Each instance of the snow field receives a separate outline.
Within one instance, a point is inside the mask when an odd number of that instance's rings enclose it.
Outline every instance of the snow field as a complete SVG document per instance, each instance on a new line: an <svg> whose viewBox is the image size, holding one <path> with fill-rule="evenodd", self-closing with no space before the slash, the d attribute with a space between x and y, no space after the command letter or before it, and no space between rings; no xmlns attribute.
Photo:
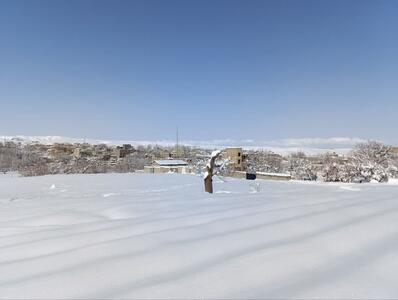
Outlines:
<svg viewBox="0 0 398 300"><path fill-rule="evenodd" d="M398 186L390 184L363 184L359 185L264 181L256 181L261 188L252 189L254 182L235 179L215 180L215 194L204 194L202 177L177 174L101 174L97 175L61 175L26 178L4 175L0 177L0 299L23 298L240 298L397 298L398 254Z"/></svg>

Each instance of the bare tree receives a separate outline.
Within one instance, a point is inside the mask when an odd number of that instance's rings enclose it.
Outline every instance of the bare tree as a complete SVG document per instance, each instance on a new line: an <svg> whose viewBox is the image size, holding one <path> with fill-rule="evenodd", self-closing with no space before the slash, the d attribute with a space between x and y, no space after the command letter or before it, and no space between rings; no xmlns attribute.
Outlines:
<svg viewBox="0 0 398 300"><path fill-rule="evenodd" d="M335 182L342 181L342 173L341 171L342 167L339 163L337 155L336 155L332 153L326 153L326 154L322 156L322 165L321 174L325 182Z"/></svg>
<svg viewBox="0 0 398 300"><path fill-rule="evenodd" d="M283 169L283 158L281 155L274 153L270 151L258 151L254 150L248 152L246 164L247 164L247 170L253 172L257 171L262 172L280 173Z"/></svg>
<svg viewBox="0 0 398 300"><path fill-rule="evenodd" d="M316 170L316 169L306 155L302 152L298 152L296 153L292 153L288 158L288 162L289 164L288 169L293 178L300 180L306 180L313 181L317 179Z"/></svg>
<svg viewBox="0 0 398 300"><path fill-rule="evenodd" d="M350 161L347 167L350 171L348 181L353 182L368 182L372 180L380 182L388 181L388 175L389 161L391 157L391 147L375 141L370 141L366 143L360 143L355 147L350 156Z"/></svg>
<svg viewBox="0 0 398 300"><path fill-rule="evenodd" d="M204 179L205 191L209 193L213 193L213 187L212 178L214 174L216 163L215 165L216 160L219 156L221 153L222 152L218 150L212 152L210 159L207 165L206 166L206 171L204 177Z"/></svg>

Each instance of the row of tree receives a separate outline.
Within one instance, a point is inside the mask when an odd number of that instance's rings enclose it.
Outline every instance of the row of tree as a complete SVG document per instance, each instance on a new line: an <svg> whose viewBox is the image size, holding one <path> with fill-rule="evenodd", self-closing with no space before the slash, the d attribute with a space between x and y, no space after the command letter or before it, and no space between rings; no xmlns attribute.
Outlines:
<svg viewBox="0 0 398 300"><path fill-rule="evenodd" d="M308 156L302 152L294 153L283 157L267 151L253 151L248 153L247 162L248 170L271 172L286 173L291 174L293 178L300 180L322 180L328 182L350 182L357 183L374 181L381 182L386 182L390 178L394 178L398 177L398 156L392 152L392 148L382 143L373 141L357 144L351 152L344 156L339 156L334 153L328 153L316 156Z"/></svg>
<svg viewBox="0 0 398 300"><path fill-rule="evenodd" d="M322 175L327 182L334 182L338 181L345 182L353 182L357 183L374 181L381 182L387 182L389 178L397 177L398 173L398 159L392 152L391 147L378 142L372 142L358 144L348 156L344 164L341 164L333 158L326 156L325 159L325 163L322 171Z"/></svg>

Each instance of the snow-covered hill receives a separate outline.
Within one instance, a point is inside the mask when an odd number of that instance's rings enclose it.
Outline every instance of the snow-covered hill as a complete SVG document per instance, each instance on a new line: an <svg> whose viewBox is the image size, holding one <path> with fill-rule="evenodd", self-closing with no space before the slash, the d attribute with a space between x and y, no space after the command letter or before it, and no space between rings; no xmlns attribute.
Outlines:
<svg viewBox="0 0 398 300"><path fill-rule="evenodd" d="M358 138L305 138L301 139L287 139L271 141L243 140L212 140L206 141L184 140L180 142L182 145L201 147L201 148L218 149L229 147L242 147L245 149L263 149L272 151L283 154L300 151L303 151L310 154L323 153L329 151L333 151L342 154L346 153L352 149L354 145L365 140ZM175 141L171 140L145 141L113 140L104 140L62 137L60 136L0 136L0 141L12 141L25 144L32 143L50 144L59 143L83 143L117 145L125 144L140 145L152 145L171 146L175 145Z"/></svg>
<svg viewBox="0 0 398 300"><path fill-rule="evenodd" d="M255 298L296 299L300 298L341 299L398 299L396 280L398 276L398 186L386 184L363 184L359 185L258 181L254 182L232 179L215 181L215 195L203 193L203 178L190 175L167 174L104 174L100 175L63 175L26 178L0 174L0 299L102 299L119 298L128 299Z"/></svg>

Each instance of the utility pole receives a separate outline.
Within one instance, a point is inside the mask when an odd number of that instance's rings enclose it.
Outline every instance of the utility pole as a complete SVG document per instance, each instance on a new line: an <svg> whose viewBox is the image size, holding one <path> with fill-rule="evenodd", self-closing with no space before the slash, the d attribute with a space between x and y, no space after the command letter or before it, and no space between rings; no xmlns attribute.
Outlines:
<svg viewBox="0 0 398 300"><path fill-rule="evenodd" d="M179 138L178 125L176 128L176 158L178 158L179 146Z"/></svg>

